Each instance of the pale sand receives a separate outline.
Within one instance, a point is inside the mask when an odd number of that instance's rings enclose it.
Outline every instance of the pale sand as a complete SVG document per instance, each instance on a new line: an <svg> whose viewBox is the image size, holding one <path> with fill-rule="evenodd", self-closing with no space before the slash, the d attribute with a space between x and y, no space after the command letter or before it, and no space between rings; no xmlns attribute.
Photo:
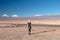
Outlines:
<svg viewBox="0 0 60 40"><path fill-rule="evenodd" d="M22 31L23 27L21 30L21 27L17 28L19 27L14 27L12 28L0 28L0 40L23 40L23 29Z"/></svg>
<svg viewBox="0 0 60 40"><path fill-rule="evenodd" d="M8 27L7 28L5 27L5 28L0 28L0 40L60 40L60 26L40 26L40 25L39 26L32 26L32 35L28 35L28 31L27 30L29 30L27 29L27 26L21 26L21 27L9 27L9 28ZM51 25L52 24L53 25L54 24L55 25L57 24L57 25L60 25L59 23L60 23L60 20L51 20L49 21L49 20L33 20L31 21L32 22L32 24L48 24ZM0 24L0 25L3 25L3 24L5 25L4 23L6 23L7 26L8 24L27 24L27 20L21 20L21 21L17 21L15 20L15 21L12 21L10 20L10 21L0 21L0 23L2 23L2 24ZM54 24L55 22L56 24ZM52 24L53 23L53 24Z"/></svg>
<svg viewBox="0 0 60 40"><path fill-rule="evenodd" d="M28 35L27 27L26 26L24 27L17 27L5 28L0 28L0 40L60 40L60 27L52 27L40 26L32 26L32 34L30 35Z"/></svg>
<svg viewBox="0 0 60 40"><path fill-rule="evenodd" d="M32 27L32 35L28 35L26 32L23 38L23 40L60 40L60 27L41 27L35 26L37 27Z"/></svg>
<svg viewBox="0 0 60 40"><path fill-rule="evenodd" d="M31 20L31 23L34 24L47 24L52 25L50 24L55 25L53 24L57 25L60 25L60 20ZM18 24L27 24L28 20L6 20L4 21L0 21L0 23L7 23Z"/></svg>

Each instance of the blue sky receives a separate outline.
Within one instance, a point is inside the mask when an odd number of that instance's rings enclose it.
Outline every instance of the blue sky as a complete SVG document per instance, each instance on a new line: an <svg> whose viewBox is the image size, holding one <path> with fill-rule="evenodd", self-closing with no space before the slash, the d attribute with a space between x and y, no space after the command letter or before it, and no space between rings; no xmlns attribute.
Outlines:
<svg viewBox="0 0 60 40"><path fill-rule="evenodd" d="M28 16L41 15L48 15L46 14L50 15L55 14L60 14L60 0L0 0L0 15L7 14L11 16L12 15L16 15L25 17Z"/></svg>

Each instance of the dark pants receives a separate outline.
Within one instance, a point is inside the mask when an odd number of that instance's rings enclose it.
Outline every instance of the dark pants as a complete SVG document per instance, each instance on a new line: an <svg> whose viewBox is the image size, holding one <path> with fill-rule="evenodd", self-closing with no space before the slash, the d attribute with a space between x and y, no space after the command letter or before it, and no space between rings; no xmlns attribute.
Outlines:
<svg viewBox="0 0 60 40"><path fill-rule="evenodd" d="M31 32L31 27L28 27L28 33L30 36Z"/></svg>

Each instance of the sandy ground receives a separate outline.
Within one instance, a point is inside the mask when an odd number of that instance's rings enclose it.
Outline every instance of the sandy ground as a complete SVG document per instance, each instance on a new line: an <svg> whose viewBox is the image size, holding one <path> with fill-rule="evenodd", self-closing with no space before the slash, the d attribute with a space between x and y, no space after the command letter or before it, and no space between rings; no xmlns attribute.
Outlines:
<svg viewBox="0 0 60 40"><path fill-rule="evenodd" d="M55 25L53 24L58 25L60 25L60 20L31 20L31 23L34 24L48 24L51 25L49 24ZM4 23L9 24L7 23L16 24L27 24L28 20L3 20L5 21L1 20L0 23Z"/></svg>
<svg viewBox="0 0 60 40"><path fill-rule="evenodd" d="M25 27L16 27L4 28L0 28L0 40L60 40L60 27L47 26L32 26L32 31L31 35L28 35L28 31L27 26L23 26Z"/></svg>
<svg viewBox="0 0 60 40"><path fill-rule="evenodd" d="M34 26L36 27L32 27L32 34L30 35L29 36L26 32L23 38L23 40L60 40L60 27L47 27L43 26L45 27L41 26L43 27L39 26Z"/></svg>
<svg viewBox="0 0 60 40"><path fill-rule="evenodd" d="M15 27L17 26L13 27L1 27L0 30L0 40L60 40L60 26L60 20L49 20L51 21L47 20L32 20L32 22L31 20L32 24L36 24L34 25L32 25L32 30L31 35L28 35L28 30L26 25L20 25L20 27ZM27 24L27 20L18 20L20 21L15 20L11 21L12 20L8 21L0 21L0 27L1 25L4 26L9 25L7 26L14 24ZM50 25L52 25L51 24L55 26L48 26ZM47 25L45 24L49 24L49 25L45 26ZM36 25L37 23L39 25ZM55 25L59 25L59 26L57 26ZM44 25L41 25L42 24Z"/></svg>
<svg viewBox="0 0 60 40"><path fill-rule="evenodd" d="M22 40L23 36L23 32L21 28L0 28L0 40Z"/></svg>

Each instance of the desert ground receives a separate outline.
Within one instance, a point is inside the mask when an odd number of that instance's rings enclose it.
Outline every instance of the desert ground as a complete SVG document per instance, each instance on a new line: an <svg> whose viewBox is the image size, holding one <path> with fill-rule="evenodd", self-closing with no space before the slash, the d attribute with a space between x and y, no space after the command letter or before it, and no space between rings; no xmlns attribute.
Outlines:
<svg viewBox="0 0 60 40"><path fill-rule="evenodd" d="M47 20L39 20L39 21L35 21L35 20L30 22L32 22L32 32L31 32L31 35L28 35L28 27L27 27L27 21L26 20L21 20L19 25L19 22L16 21L14 22L13 20L12 22L9 21L8 23L7 21L0 21L0 25L3 27L0 27L0 40L60 40L60 25L59 25L59 21L56 20L55 21L52 21L52 20L51 21L47 21ZM16 24L20 26L16 26ZM14 26L12 26L12 23ZM53 24L51 24L52 22ZM2 26L3 24L4 26ZM54 23L56 23L54 24ZM8 25L8 26L7 25ZM10 26L11 25L11 26ZM7 26L7 27L6 27Z"/></svg>

